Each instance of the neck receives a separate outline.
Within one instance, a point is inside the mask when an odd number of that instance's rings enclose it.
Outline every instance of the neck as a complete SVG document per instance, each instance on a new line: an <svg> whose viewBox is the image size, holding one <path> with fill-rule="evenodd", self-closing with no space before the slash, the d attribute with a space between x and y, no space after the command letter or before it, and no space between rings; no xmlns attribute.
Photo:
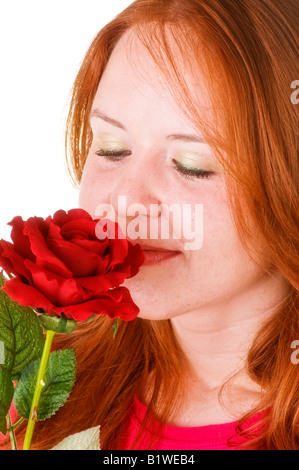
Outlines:
<svg viewBox="0 0 299 470"><path fill-rule="evenodd" d="M260 397L260 389L249 377L246 371L246 361L248 353L255 336L264 322L274 315L287 292L287 286L280 276L272 277L264 276L245 292L241 292L238 296L226 300L216 305L207 305L195 311L189 312L176 317L171 320L174 331L181 347L191 365L192 375L190 379L184 410L175 424L184 425L202 425L227 421L249 410ZM226 381L241 370L229 388L229 401L234 403L233 413L224 409L219 403L219 392ZM198 421L200 415L200 424Z"/></svg>

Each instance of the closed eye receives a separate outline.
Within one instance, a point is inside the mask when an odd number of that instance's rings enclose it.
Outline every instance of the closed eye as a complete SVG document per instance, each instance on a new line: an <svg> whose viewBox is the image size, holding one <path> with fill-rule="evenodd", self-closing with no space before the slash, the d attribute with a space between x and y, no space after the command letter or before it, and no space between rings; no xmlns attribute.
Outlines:
<svg viewBox="0 0 299 470"><path fill-rule="evenodd" d="M102 157L103 157L111 161L118 161L122 159L124 157L131 155L132 152L128 150L110 150L100 149L94 153L97 154L95 155Z"/></svg>
<svg viewBox="0 0 299 470"><path fill-rule="evenodd" d="M208 178L214 175L215 173L216 172L206 170L198 169L192 169L184 166L180 163L174 159L171 161L175 164L171 167L175 168L178 173L179 173L184 177L189 179L193 177L198 178Z"/></svg>
<svg viewBox="0 0 299 470"><path fill-rule="evenodd" d="M171 160L175 165L171 165L180 175L188 179L196 178L201 179L205 179L209 178L215 174L216 172L199 169L192 169L184 166L179 162L174 159ZM123 158L131 155L133 153L129 150L110 150L100 149L94 153L97 155L104 158L110 161L119 161Z"/></svg>

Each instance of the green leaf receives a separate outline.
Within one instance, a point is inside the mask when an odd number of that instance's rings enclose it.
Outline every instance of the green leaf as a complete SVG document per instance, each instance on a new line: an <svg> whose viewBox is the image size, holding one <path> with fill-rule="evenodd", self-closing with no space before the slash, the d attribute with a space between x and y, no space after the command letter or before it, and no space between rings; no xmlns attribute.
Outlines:
<svg viewBox="0 0 299 470"><path fill-rule="evenodd" d="M6 434L6 416L9 410L14 394L13 380L17 380L20 375L22 370L31 362L39 357L41 357L44 343L43 330L34 311L28 307L23 307L15 302L4 292L2 288L7 279L0 273L0 431Z"/></svg>
<svg viewBox="0 0 299 470"><path fill-rule="evenodd" d="M0 366L8 370L11 374L13 380L17 380L21 372L29 363L38 358L41 357L44 344L43 330L38 320L36 313L29 307L21 306L15 302L3 291L2 286L7 279L0 275L0 340L4 350L5 361Z"/></svg>
<svg viewBox="0 0 299 470"><path fill-rule="evenodd" d="M54 414L66 401L72 389L75 379L76 366L75 351L72 347L71 349L61 350L55 351L50 353L44 380L45 385L41 394L41 398L37 412L37 420L45 420ZM20 416L28 419L30 414L31 405L40 362L38 359L32 363L23 371L15 389L14 400L14 404Z"/></svg>
<svg viewBox="0 0 299 470"><path fill-rule="evenodd" d="M6 420L6 416L8 413L13 397L14 389L10 373L2 367L0 367L0 432L5 435L7 431Z"/></svg>

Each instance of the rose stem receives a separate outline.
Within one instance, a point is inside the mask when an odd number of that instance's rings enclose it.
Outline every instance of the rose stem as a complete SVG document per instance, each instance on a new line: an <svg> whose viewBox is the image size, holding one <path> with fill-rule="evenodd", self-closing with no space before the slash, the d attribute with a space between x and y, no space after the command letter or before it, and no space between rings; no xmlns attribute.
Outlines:
<svg viewBox="0 0 299 470"><path fill-rule="evenodd" d="M41 393L44 386L44 377L49 357L51 347L55 332L51 330L47 330L45 342L42 355L37 377L30 413L24 441L23 450L29 450L37 417L37 412L39 404Z"/></svg>
<svg viewBox="0 0 299 470"><path fill-rule="evenodd" d="M16 439L13 426L12 425L11 420L9 412L6 417L7 419L8 429L10 438L11 446L12 450L18 450L17 447Z"/></svg>

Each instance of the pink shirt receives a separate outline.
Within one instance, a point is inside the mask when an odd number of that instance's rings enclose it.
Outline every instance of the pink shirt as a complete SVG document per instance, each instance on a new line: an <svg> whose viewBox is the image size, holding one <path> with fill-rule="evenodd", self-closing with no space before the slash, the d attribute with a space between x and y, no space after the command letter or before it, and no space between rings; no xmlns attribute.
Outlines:
<svg viewBox="0 0 299 470"><path fill-rule="evenodd" d="M228 445L228 439L233 438L233 443L242 442L241 437L235 438L237 421L229 423L197 427L190 427L164 426L163 435L159 435L158 439L152 448L154 450L238 450L237 446L232 447ZM135 395L133 410L130 416L127 424L123 430L123 436L118 447L119 450L129 450L134 442L146 412L147 408ZM147 449L153 433L150 431L142 434L142 445L137 447L138 450ZM260 418L260 414L254 416L251 420L246 422L245 428L259 423ZM12 422L16 421L17 415L15 408L12 405L10 410ZM5 440L4 436L0 432L0 449ZM153 422L153 429L158 422Z"/></svg>
<svg viewBox="0 0 299 470"><path fill-rule="evenodd" d="M189 427L165 426L162 434L160 434L158 439L152 448L154 450L235 450L239 448L235 446L229 446L228 439L233 438L234 443L240 443L245 441L241 437L235 438L237 422L196 427ZM127 426L124 427L122 439L118 447L119 450L129 450L134 441L146 412L147 407L135 397L133 412L130 417ZM147 432L141 436L142 441L137 447L138 450L146 449L153 433ZM259 416L255 415L251 420L246 422L246 428L259 422Z"/></svg>

